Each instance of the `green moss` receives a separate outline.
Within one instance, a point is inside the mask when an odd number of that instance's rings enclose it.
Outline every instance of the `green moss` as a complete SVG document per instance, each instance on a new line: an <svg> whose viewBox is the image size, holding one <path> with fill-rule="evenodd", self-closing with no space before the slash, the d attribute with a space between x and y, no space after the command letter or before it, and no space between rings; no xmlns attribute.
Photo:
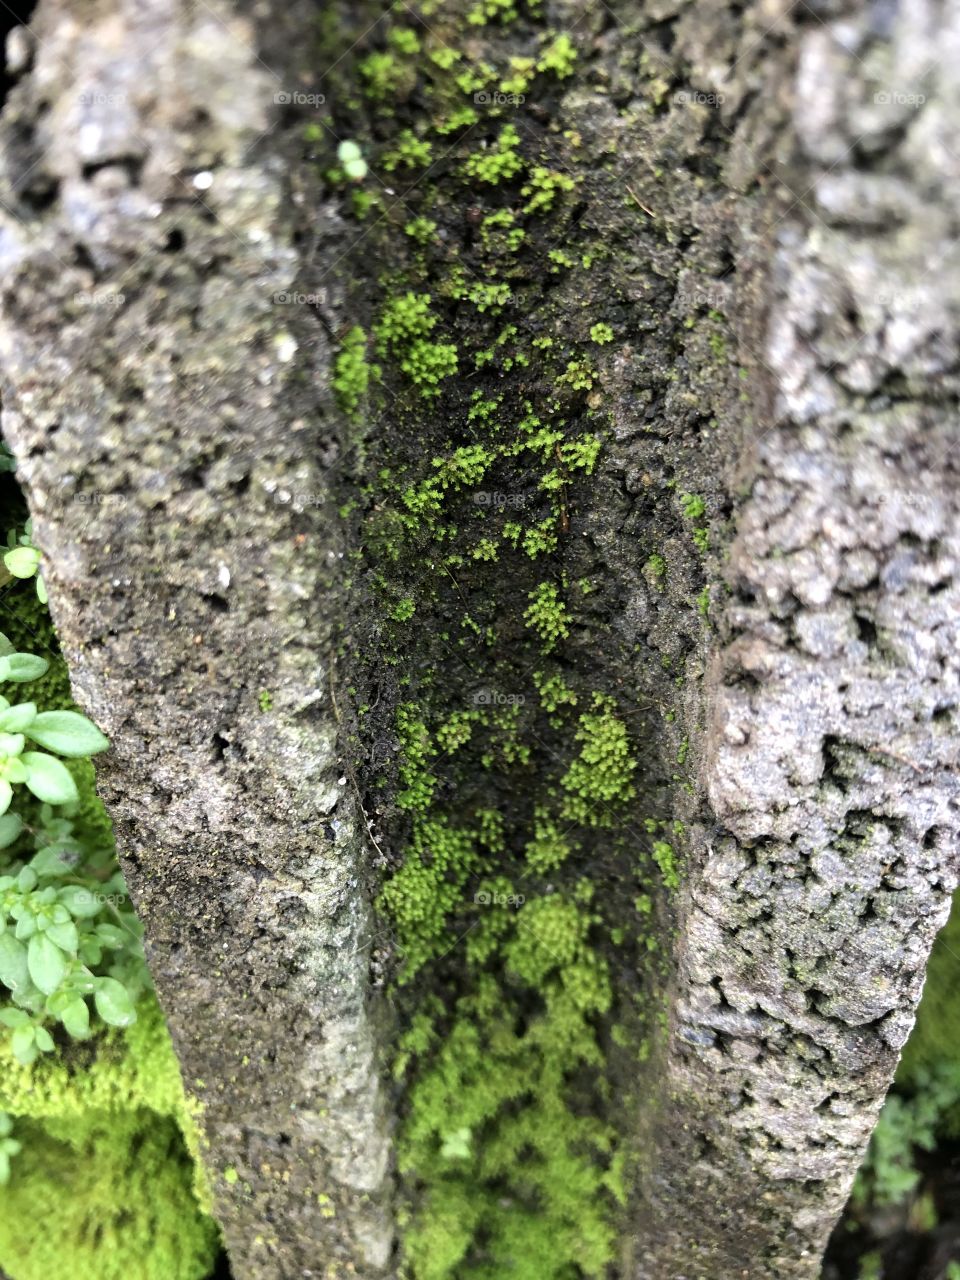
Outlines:
<svg viewBox="0 0 960 1280"><path fill-rule="evenodd" d="M693 521L702 518L706 511L706 505L702 497L698 495L686 493L681 493L679 500L684 516L689 520Z"/></svg>
<svg viewBox="0 0 960 1280"><path fill-rule="evenodd" d="M636 792L630 779L636 767L630 748L625 725L614 713L612 701L595 694L594 711L580 716L574 740L581 744L579 756L572 762L561 783L565 793L561 814L562 818L593 826L607 826L612 824L616 806L633 798Z"/></svg>
<svg viewBox="0 0 960 1280"><path fill-rule="evenodd" d="M515 126L507 124L502 129L495 143L484 150L473 153L464 164L463 171L465 177L479 183L496 185L519 174L524 169L524 162L518 150L520 138Z"/></svg>
<svg viewBox="0 0 960 1280"><path fill-rule="evenodd" d="M524 622L541 638L544 653L549 653L554 649L558 641L569 634L568 617L566 607L560 596L557 586L551 583L542 583L527 596L532 602L524 613Z"/></svg>
<svg viewBox="0 0 960 1280"><path fill-rule="evenodd" d="M403 1176L403 1263L412 1280L599 1279L613 1264L625 1153L610 1115L608 1074L619 1050L635 1069L639 988L615 1011L608 964L647 984L651 916L631 909L663 891L650 857L637 858L628 818L637 796L635 752L616 665L600 655L585 687L568 675L609 603L603 567L581 553L570 526L588 505L610 421L590 352L614 341L613 327L558 300L594 295L584 277L609 252L576 216L597 166L578 134L505 123L497 94L534 94L548 109L575 62L573 41L532 20L530 4L480 1L467 27L503 20L523 23L524 42L506 49L494 34L464 30L463 10L438 4L417 31L422 45L415 91L403 80L404 51L390 42L389 16L377 27L395 61L382 75L368 153L373 171L417 140L432 140L435 164L418 189L415 215L373 225L363 249L392 264L383 280L360 266L359 308L369 307L389 413L369 447L376 474L362 506L366 580L382 602L388 651L372 657L362 733L397 742L397 792L379 791L394 851L378 907L391 926L398 958L393 997L404 1029L393 1067L402 1099L397 1154ZM446 349L463 376L416 381L422 343ZM394 710L370 694L400 685L405 701ZM416 601L415 626L397 626L397 602ZM392 95L399 105L396 127L382 102ZM594 894L590 873L618 893Z"/></svg>
<svg viewBox="0 0 960 1280"><path fill-rule="evenodd" d="M673 847L668 842L658 840L653 843L652 856L662 874L664 883L669 890L675 890L679 888L679 871Z"/></svg>
<svg viewBox="0 0 960 1280"><path fill-rule="evenodd" d="M522 211L528 215L547 212L552 209L560 193L573 191L576 182L570 176L537 164L531 169L528 179L521 188L521 196L528 200Z"/></svg>
<svg viewBox="0 0 960 1280"><path fill-rule="evenodd" d="M437 317L430 311L431 296L409 292L388 302L383 311L376 332L380 349L391 351L397 359L401 369L426 398L438 395L440 382L456 373L458 362L457 348L453 344L431 342L428 337L437 323Z"/></svg>
<svg viewBox="0 0 960 1280"><path fill-rule="evenodd" d="M408 128L399 134L394 148L383 155L381 163L386 172L392 172L400 168L412 169L426 166L430 164L432 153L432 147L429 141L418 137Z"/></svg>
<svg viewBox="0 0 960 1280"><path fill-rule="evenodd" d="M590 335L592 340L599 345L604 345L613 341L614 337L614 333L611 327L607 324L601 322L593 325L590 330Z"/></svg>
<svg viewBox="0 0 960 1280"><path fill-rule="evenodd" d="M333 387L341 407L350 418L356 419L367 394L371 371L366 359L367 339L365 331L360 326L353 326L344 337L341 349L335 360Z"/></svg>

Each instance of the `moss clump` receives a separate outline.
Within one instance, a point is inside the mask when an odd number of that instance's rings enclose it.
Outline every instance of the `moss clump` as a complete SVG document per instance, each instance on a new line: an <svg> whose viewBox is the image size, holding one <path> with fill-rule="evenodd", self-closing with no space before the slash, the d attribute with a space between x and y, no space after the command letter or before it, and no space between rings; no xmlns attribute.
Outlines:
<svg viewBox="0 0 960 1280"><path fill-rule="evenodd" d="M522 615L528 627L535 631L543 643L543 653L550 653L556 646L557 642L569 635L568 617L566 606L560 597L558 587L552 583L542 583L527 596L532 602Z"/></svg>
<svg viewBox="0 0 960 1280"><path fill-rule="evenodd" d="M470 155L464 165L463 171L465 178L484 184L495 185L514 177L524 169L524 162L518 150L520 138L515 127L508 124L503 127L495 143L483 150Z"/></svg>
<svg viewBox="0 0 960 1280"><path fill-rule="evenodd" d="M368 392L371 370L366 358L367 344L367 335L360 326L353 326L344 338L341 349L335 360L333 387L342 410L352 419L356 419Z"/></svg>
<svg viewBox="0 0 960 1280"><path fill-rule="evenodd" d="M606 826L616 819L615 805L631 800L636 794L631 780L636 764L631 752L625 726L615 715L612 701L597 694L594 699L595 710L580 717L574 740L581 744L579 756L571 764L562 781L565 796L560 815L565 819L592 826Z"/></svg>
<svg viewBox="0 0 960 1280"><path fill-rule="evenodd" d="M376 332L381 350L392 352L402 370L427 398L438 395L440 382L456 373L458 362L457 347L453 344L432 342L428 336L436 326L437 318L430 310L431 296L408 292L389 301L384 308Z"/></svg>

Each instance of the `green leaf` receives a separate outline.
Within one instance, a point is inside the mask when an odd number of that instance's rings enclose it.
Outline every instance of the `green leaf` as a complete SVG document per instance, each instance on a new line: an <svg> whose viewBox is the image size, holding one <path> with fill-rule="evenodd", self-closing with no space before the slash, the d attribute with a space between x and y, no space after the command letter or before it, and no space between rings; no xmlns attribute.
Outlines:
<svg viewBox="0 0 960 1280"><path fill-rule="evenodd" d="M28 789L39 799L52 804L75 803L79 798L75 782L66 767L57 759L44 753L30 751L24 753L21 758L28 771L26 782Z"/></svg>
<svg viewBox="0 0 960 1280"><path fill-rule="evenodd" d="M15 757L20 755L25 744L25 739L23 734L19 733L12 733L0 732L0 757Z"/></svg>
<svg viewBox="0 0 960 1280"><path fill-rule="evenodd" d="M109 746L109 741L89 719L78 713L66 710L44 711L35 717L29 728L29 737L42 746L63 756L72 758L87 757L104 750Z"/></svg>
<svg viewBox="0 0 960 1280"><path fill-rule="evenodd" d="M61 1022L69 1034L76 1039L85 1039L89 1033L89 1010L85 1000L79 997L67 1004L60 1014Z"/></svg>
<svg viewBox="0 0 960 1280"><path fill-rule="evenodd" d="M13 1033L11 1039L11 1047L14 1055L21 1064L29 1065L36 1059L37 1053L35 1042L35 1030L32 1024L16 1028Z"/></svg>
<svg viewBox="0 0 960 1280"><path fill-rule="evenodd" d="M0 819L0 849L6 848L18 838L23 828L22 819L16 814L5 813Z"/></svg>
<svg viewBox="0 0 960 1280"><path fill-rule="evenodd" d="M60 984L66 972L67 966L67 959L60 947L45 933L38 932L30 939L27 950L27 957L29 974L37 988L46 995L50 995Z"/></svg>
<svg viewBox="0 0 960 1280"><path fill-rule="evenodd" d="M130 939L125 930L113 924L105 923L98 925L96 929L97 936L104 945L112 949L119 949L126 945Z"/></svg>
<svg viewBox="0 0 960 1280"><path fill-rule="evenodd" d="M69 874L78 863L81 852L80 846L64 843L49 845L39 850L30 861L30 865L39 876L48 877Z"/></svg>
<svg viewBox="0 0 960 1280"><path fill-rule="evenodd" d="M48 604L48 594L42 574L38 573L36 579L36 592L39 602L44 605Z"/></svg>
<svg viewBox="0 0 960 1280"><path fill-rule="evenodd" d="M33 721L37 714L36 704L29 702L14 705L0 712L0 732L9 733L23 733Z"/></svg>
<svg viewBox="0 0 960 1280"><path fill-rule="evenodd" d="M19 756L10 756L5 761L2 767L2 775L5 780L12 785L20 784L26 781L27 769Z"/></svg>
<svg viewBox="0 0 960 1280"><path fill-rule="evenodd" d="M136 1020L136 1012L130 996L125 987L115 979L107 977L101 979L94 997L97 1010L103 1020L113 1026L128 1026Z"/></svg>
<svg viewBox="0 0 960 1280"><path fill-rule="evenodd" d="M8 809L12 801L13 793L10 783L4 779L0 779L0 815L6 815Z"/></svg>
<svg viewBox="0 0 960 1280"><path fill-rule="evenodd" d="M14 652L14 647L12 643L6 635L0 632L0 656L5 656Z"/></svg>
<svg viewBox="0 0 960 1280"><path fill-rule="evenodd" d="M48 926L46 934L61 950L72 954L76 953L79 943L79 938L76 925L70 921L66 923L54 923Z"/></svg>
<svg viewBox="0 0 960 1280"><path fill-rule="evenodd" d="M10 1174L10 1159L8 1154L4 1151L0 1151L0 1186L5 1186L9 1182Z"/></svg>
<svg viewBox="0 0 960 1280"><path fill-rule="evenodd" d="M42 1026L35 1027L35 1037L36 1043L39 1049L44 1052L52 1052L54 1048L54 1042L48 1030Z"/></svg>
<svg viewBox="0 0 960 1280"><path fill-rule="evenodd" d="M27 948L11 933L7 931L0 935L0 981L10 990L15 992L24 988L29 983L29 971L27 961Z"/></svg>
<svg viewBox="0 0 960 1280"><path fill-rule="evenodd" d="M80 886L67 886L58 893L58 901L62 903L75 918L92 918L101 912L101 905L97 900L93 890Z"/></svg>
<svg viewBox="0 0 960 1280"><path fill-rule="evenodd" d="M24 1010L16 1008L7 1008L0 1011L0 1024L7 1026L9 1028L15 1028L19 1026L25 1025L30 1021L29 1016Z"/></svg>
<svg viewBox="0 0 960 1280"><path fill-rule="evenodd" d="M32 577L36 572L40 562L41 554L36 548L28 546L19 546L3 555L4 563L8 571L15 577L25 579Z"/></svg>
<svg viewBox="0 0 960 1280"><path fill-rule="evenodd" d="M16 652L0 657L0 680L19 682L27 682L43 676L49 668L48 660L34 655Z"/></svg>

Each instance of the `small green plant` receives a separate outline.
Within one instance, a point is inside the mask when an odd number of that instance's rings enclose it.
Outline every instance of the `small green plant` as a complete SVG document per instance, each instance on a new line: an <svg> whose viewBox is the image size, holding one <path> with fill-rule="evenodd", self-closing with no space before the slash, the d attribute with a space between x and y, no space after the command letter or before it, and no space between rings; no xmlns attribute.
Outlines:
<svg viewBox="0 0 960 1280"><path fill-rule="evenodd" d="M20 536L12 529L8 534L8 550L4 555L4 564L8 572L14 577L21 579L36 577L36 592L41 603L47 604L47 593L42 575L39 571L43 553L32 542L32 520L28 519Z"/></svg>
<svg viewBox="0 0 960 1280"><path fill-rule="evenodd" d="M410 128L401 132L397 139L396 147L384 155L382 161L383 168L388 172L392 172L402 167L412 169L429 165L432 153L432 148L430 142L417 136Z"/></svg>
<svg viewBox="0 0 960 1280"><path fill-rule="evenodd" d="M614 332L610 325L601 322L593 325L590 330L590 335L592 340L599 345L604 345L613 341L614 337Z"/></svg>
<svg viewBox="0 0 960 1280"><path fill-rule="evenodd" d="M954 1062L944 1062L935 1069L920 1068L912 1081L917 1092L909 1095L893 1092L888 1095L873 1133L865 1162L858 1175L854 1188L854 1198L862 1204L869 1200L881 1206L897 1204L917 1188L921 1176L915 1160L915 1149L930 1151L936 1146L939 1132L944 1126L944 1119L960 1102L960 1066Z"/></svg>
<svg viewBox="0 0 960 1280"><path fill-rule="evenodd" d="M703 517L706 512L706 505L702 496L686 493L682 493L679 498L682 511L685 517L690 520L697 520Z"/></svg>
<svg viewBox="0 0 960 1280"><path fill-rule="evenodd" d="M337 157L346 177L353 182L361 182L367 176L368 166L362 155L359 145L355 141L345 140L338 145Z"/></svg>
<svg viewBox="0 0 960 1280"><path fill-rule="evenodd" d="M59 1024L75 1040L90 1034L90 997L102 1023L124 1027L135 1020L135 999L149 982L141 948L141 926L128 906L123 882L111 848L89 847L75 835L71 819L80 798L73 775L60 758L86 760L110 744L89 719L69 709L39 710L35 702L13 703L0 696L0 852L0 931L0 995L6 993L8 1002L0 1008L0 1024L9 1029L12 1053L24 1066L55 1049L50 1028ZM8 638L0 634L0 679L16 685L43 677L49 666L47 659L16 651ZM27 749L28 741L46 750ZM22 785L28 794L13 790Z"/></svg>
<svg viewBox="0 0 960 1280"><path fill-rule="evenodd" d="M653 843L652 856L660 870L666 887L670 890L675 890L679 888L679 871L677 865L675 852L672 846L667 842L658 840Z"/></svg>

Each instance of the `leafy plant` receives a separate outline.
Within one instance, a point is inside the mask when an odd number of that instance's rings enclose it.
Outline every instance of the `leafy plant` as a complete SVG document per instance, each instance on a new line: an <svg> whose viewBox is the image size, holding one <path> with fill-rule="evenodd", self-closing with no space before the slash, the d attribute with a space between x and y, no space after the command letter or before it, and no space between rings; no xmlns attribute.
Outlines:
<svg viewBox="0 0 960 1280"><path fill-rule="evenodd" d="M41 603L47 604L47 594L42 575L39 571L42 554L32 541L32 520L27 519L23 534L18 537L15 529L8 532L8 549L3 557L5 567L13 577L24 579L36 577L36 592Z"/></svg>
<svg viewBox="0 0 960 1280"><path fill-rule="evenodd" d="M135 999L149 982L141 948L141 925L127 903L124 884L111 847L92 847L76 836L72 819L80 796L69 768L52 753L75 760L88 758L110 745L104 735L83 715L67 709L40 711L34 702L12 703L0 696L0 850L6 850L7 865L0 869L0 995L8 993L8 1003L0 1009L0 1024L9 1029L12 1053L25 1066L56 1047L52 1031L60 1028L75 1040L90 1036L92 1009L106 1025L126 1026L135 1020ZM17 684L44 676L50 663L35 655L16 652L7 637L0 635L0 679ZM45 750L27 749L28 740ZM13 789L22 784L29 795ZM9 811L16 799L18 812Z"/></svg>

